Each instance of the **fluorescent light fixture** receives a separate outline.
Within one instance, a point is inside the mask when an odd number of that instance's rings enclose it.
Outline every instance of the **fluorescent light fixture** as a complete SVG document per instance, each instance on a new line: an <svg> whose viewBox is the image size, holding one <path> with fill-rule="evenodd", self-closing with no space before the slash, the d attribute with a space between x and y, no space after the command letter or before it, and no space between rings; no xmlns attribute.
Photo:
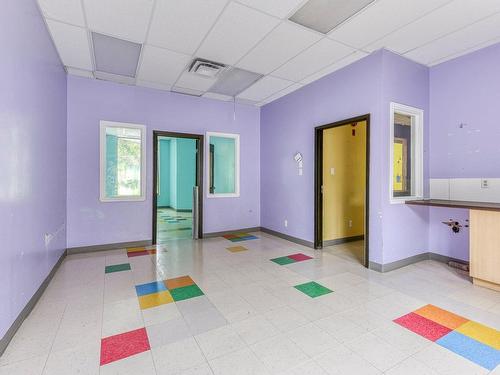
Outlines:
<svg viewBox="0 0 500 375"><path fill-rule="evenodd" d="M136 83L136 79L134 77L130 77L103 72L96 71L94 74L96 79L110 81L118 83L130 85L134 85Z"/></svg>
<svg viewBox="0 0 500 375"><path fill-rule="evenodd" d="M203 94L203 91L196 90L192 89L175 86L170 90L173 92L186 95L195 96L199 97L200 96Z"/></svg>
<svg viewBox="0 0 500 375"><path fill-rule="evenodd" d="M92 37L95 61L96 65L96 71L129 77L135 77L141 51L142 45L124 40L93 32L92 33Z"/></svg>
<svg viewBox="0 0 500 375"><path fill-rule="evenodd" d="M253 84L255 82L263 76L260 74L237 68L232 68L224 71L220 75L220 77L210 89L209 91L213 93L231 96L233 97L237 95Z"/></svg>
<svg viewBox="0 0 500 375"><path fill-rule="evenodd" d="M289 18L289 20L296 23L324 34L326 34L339 25L360 11L375 0L309 0L295 13Z"/></svg>

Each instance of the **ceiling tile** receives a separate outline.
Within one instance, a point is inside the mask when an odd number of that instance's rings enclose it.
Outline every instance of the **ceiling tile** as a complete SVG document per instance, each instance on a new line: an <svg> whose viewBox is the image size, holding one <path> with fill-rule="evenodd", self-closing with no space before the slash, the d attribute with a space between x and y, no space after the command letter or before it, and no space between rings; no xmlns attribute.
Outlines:
<svg viewBox="0 0 500 375"><path fill-rule="evenodd" d="M494 13L500 11L500 0L456 0L448 4L423 17L376 42L368 46L366 50L373 51L385 47L393 51L400 53L404 53L428 43L447 34L455 31Z"/></svg>
<svg viewBox="0 0 500 375"><path fill-rule="evenodd" d="M48 18L84 27L85 23L82 6L80 0L38 0L41 9L44 16Z"/></svg>
<svg viewBox="0 0 500 375"><path fill-rule="evenodd" d="M136 85L139 86L149 88L157 89L161 90L170 91L170 90L172 86L158 83L141 80L136 80Z"/></svg>
<svg viewBox="0 0 500 375"><path fill-rule="evenodd" d="M263 100L268 97L292 85L293 82L279 78L271 76L265 76L240 94L239 93L238 98L250 100L258 102Z"/></svg>
<svg viewBox="0 0 500 375"><path fill-rule="evenodd" d="M47 20L47 25L51 34L59 54L64 65L86 70L93 70L92 62L87 31L82 28L51 20Z"/></svg>
<svg viewBox="0 0 500 375"><path fill-rule="evenodd" d="M223 13L198 50L197 55L204 58L231 65L233 65L255 45L260 40L281 21L273 17L269 16L240 4L231 2Z"/></svg>
<svg viewBox="0 0 500 375"><path fill-rule="evenodd" d="M272 73L275 76L294 81L299 82L306 77L354 52L355 50L335 41L326 38L321 40L294 58Z"/></svg>
<svg viewBox="0 0 500 375"><path fill-rule="evenodd" d="M355 51L355 52L332 64L308 76L301 81L302 84L307 84L317 80L344 67L353 63L358 60L359 60L368 55L368 54L361 51Z"/></svg>
<svg viewBox="0 0 500 375"><path fill-rule="evenodd" d="M302 51L321 39L321 35L301 27L285 21L272 31L252 50L241 60L236 65L236 66L259 73L268 74Z"/></svg>
<svg viewBox="0 0 500 375"><path fill-rule="evenodd" d="M142 61L139 68L138 79L145 81L161 83L162 84L172 85L187 66L190 60L190 56L152 46L147 45L143 47L143 52Z"/></svg>
<svg viewBox="0 0 500 375"><path fill-rule="evenodd" d="M69 67L66 67L67 73L70 75L78 76L88 78L94 78L94 75L92 71L89 71L81 69Z"/></svg>
<svg viewBox="0 0 500 375"><path fill-rule="evenodd" d="M215 77L211 78L202 76L198 74L187 72L189 71L184 71L178 80L174 85L181 87L191 89L202 91L206 91L215 83L216 79Z"/></svg>
<svg viewBox="0 0 500 375"><path fill-rule="evenodd" d="M285 18L291 14L301 5L306 2L303 0L243 0L239 0L239 2L260 10L274 16L281 18Z"/></svg>
<svg viewBox="0 0 500 375"><path fill-rule="evenodd" d="M152 0L83 0L84 7L87 17L88 26L91 30L111 35L117 37L140 43L145 41L154 1Z"/></svg>
<svg viewBox="0 0 500 375"><path fill-rule="evenodd" d="M481 49L486 48L495 44L500 43L500 37L498 38L489 40L479 44L467 49L461 51L445 57L431 62L427 65L432 66L433 66L444 62L464 55L477 51Z"/></svg>
<svg viewBox="0 0 500 375"><path fill-rule="evenodd" d="M424 15L430 11L437 8L451 0L380 0L373 3L349 20L330 32L329 37L357 48L362 48Z"/></svg>
<svg viewBox="0 0 500 375"><path fill-rule="evenodd" d="M295 83L290 86L268 97L261 102L260 101L259 105L263 105L271 102L289 94L297 90L303 86L304 85L297 83Z"/></svg>
<svg viewBox="0 0 500 375"><path fill-rule="evenodd" d="M454 33L448 35L422 47L413 50L405 55L410 58L425 64L431 64L432 62L440 60L449 56L455 55L468 50L479 44L492 40L497 40L500 36L500 13L471 25Z"/></svg>
<svg viewBox="0 0 500 375"><path fill-rule="evenodd" d="M188 54L193 54L222 11L228 0L162 0L157 1L149 34L148 39L148 43L180 52Z"/></svg>
<svg viewBox="0 0 500 375"><path fill-rule="evenodd" d="M219 94L210 92L207 92L202 95L203 97L213 99L225 101L232 101L233 99L233 97L226 95Z"/></svg>

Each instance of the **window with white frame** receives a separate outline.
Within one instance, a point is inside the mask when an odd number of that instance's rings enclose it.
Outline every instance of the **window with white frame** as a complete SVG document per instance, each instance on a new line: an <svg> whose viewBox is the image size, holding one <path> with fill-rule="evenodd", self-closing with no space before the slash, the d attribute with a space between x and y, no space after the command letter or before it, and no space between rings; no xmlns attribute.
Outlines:
<svg viewBox="0 0 500 375"><path fill-rule="evenodd" d="M100 121L100 200L104 202L123 201L138 201L145 200L146 173L146 161L145 126L136 124L124 123L105 121Z"/></svg>
<svg viewBox="0 0 500 375"><path fill-rule="evenodd" d="M396 103L390 103L390 199L391 203L401 203L407 200L423 198L423 110L405 105Z"/></svg>

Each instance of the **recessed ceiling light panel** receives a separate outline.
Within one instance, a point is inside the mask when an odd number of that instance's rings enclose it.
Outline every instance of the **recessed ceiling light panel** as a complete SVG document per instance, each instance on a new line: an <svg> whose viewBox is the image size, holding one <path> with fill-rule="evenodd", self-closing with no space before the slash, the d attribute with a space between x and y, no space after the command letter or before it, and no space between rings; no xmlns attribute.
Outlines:
<svg viewBox="0 0 500 375"><path fill-rule="evenodd" d="M203 91L196 90L187 88L179 87L180 86L175 86L170 90L173 92L186 95L195 96L199 97L200 96L203 94Z"/></svg>
<svg viewBox="0 0 500 375"><path fill-rule="evenodd" d="M233 97L236 96L262 77L263 75L237 68L232 68L223 72L222 72L219 78L215 83L210 89L209 91L213 93L231 96Z"/></svg>
<svg viewBox="0 0 500 375"><path fill-rule="evenodd" d="M295 13L289 18L291 21L324 34L326 34L346 20L360 11L375 0L309 0Z"/></svg>
<svg viewBox="0 0 500 375"><path fill-rule="evenodd" d="M92 33L92 37L96 68L97 71L130 77L135 77L141 51L142 45L124 40L93 32Z"/></svg>

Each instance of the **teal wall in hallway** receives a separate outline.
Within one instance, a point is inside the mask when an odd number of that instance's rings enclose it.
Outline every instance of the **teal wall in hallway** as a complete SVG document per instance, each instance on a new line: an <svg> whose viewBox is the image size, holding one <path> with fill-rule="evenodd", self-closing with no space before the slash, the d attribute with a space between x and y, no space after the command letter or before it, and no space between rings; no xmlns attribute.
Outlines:
<svg viewBox="0 0 500 375"><path fill-rule="evenodd" d="M196 141L192 139L180 138L176 140L177 146L177 192L176 209L188 210L192 209L192 189L196 181Z"/></svg>
<svg viewBox="0 0 500 375"><path fill-rule="evenodd" d="M171 141L168 139L160 139L158 145L158 168L159 172L158 181L158 187L157 206L161 207L165 207L170 205L170 145Z"/></svg>
<svg viewBox="0 0 500 375"><path fill-rule="evenodd" d="M169 206L175 209L188 210L192 209L192 189L196 180L196 141L191 139L159 139L159 153L158 157L159 161L159 171L160 175L159 182L159 193L157 205L161 207Z"/></svg>

